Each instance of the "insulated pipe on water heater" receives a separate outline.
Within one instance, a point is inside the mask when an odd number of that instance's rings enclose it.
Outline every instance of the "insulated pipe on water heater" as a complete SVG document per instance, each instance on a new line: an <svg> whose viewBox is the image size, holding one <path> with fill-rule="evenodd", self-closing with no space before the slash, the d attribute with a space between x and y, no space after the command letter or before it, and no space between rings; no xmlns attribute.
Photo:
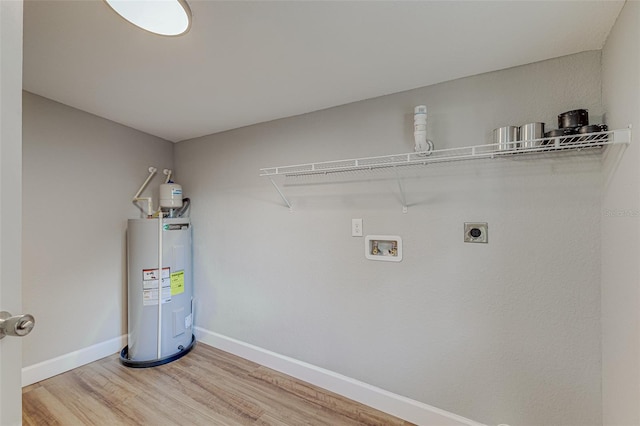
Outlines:
<svg viewBox="0 0 640 426"><path fill-rule="evenodd" d="M163 217L161 209L158 215L158 267L159 274L158 289L158 317L157 340L157 359L161 359L162 337L162 289L163 271L162 267L163 255L163 244L162 240L163 234Z"/></svg>
<svg viewBox="0 0 640 426"><path fill-rule="evenodd" d="M158 317L157 340L157 359L162 359L162 292L163 270L163 224L162 201L162 195L161 193L158 209L158 269L159 273L158 290ZM166 175L165 185L169 183L172 172L170 169L164 169L162 173Z"/></svg>

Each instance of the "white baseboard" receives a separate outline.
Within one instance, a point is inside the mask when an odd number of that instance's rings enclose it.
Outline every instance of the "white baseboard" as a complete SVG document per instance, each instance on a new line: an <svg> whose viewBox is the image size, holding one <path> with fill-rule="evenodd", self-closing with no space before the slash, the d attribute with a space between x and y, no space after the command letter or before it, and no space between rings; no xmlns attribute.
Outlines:
<svg viewBox="0 0 640 426"><path fill-rule="evenodd" d="M43 362L22 368L22 385L23 387L54 376L97 360L113 354L120 351L127 343L127 336L123 335L82 349L71 352Z"/></svg>
<svg viewBox="0 0 640 426"><path fill-rule="evenodd" d="M456 425L481 426L481 424L460 416L396 394L339 374L295 359L275 353L253 345L197 327L195 327L195 334L198 341L249 360L338 394L384 412L422 426L451 426Z"/></svg>

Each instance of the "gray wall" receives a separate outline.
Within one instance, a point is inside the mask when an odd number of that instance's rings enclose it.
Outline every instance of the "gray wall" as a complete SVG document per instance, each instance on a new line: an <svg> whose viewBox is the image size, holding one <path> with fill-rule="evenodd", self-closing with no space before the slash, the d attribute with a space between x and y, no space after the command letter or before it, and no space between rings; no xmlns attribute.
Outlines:
<svg viewBox="0 0 640 426"><path fill-rule="evenodd" d="M148 174L147 169L151 164L159 168L172 167L173 144L163 140L24 91L23 103L23 308L40 320L28 339L23 340L23 363L24 367L119 337L126 333L127 308L125 231L127 217L138 217L139 213L130 200Z"/></svg>
<svg viewBox="0 0 640 426"><path fill-rule="evenodd" d="M607 113L608 122L617 128L625 127L631 124L635 133L632 143L623 155L617 168L607 168L607 180L602 205L602 299L603 393L603 417L605 425L640 425L640 265L639 261L640 245L640 153L637 132L640 127L640 2L631 2L626 3L603 49L603 100Z"/></svg>
<svg viewBox="0 0 640 426"><path fill-rule="evenodd" d="M176 177L193 201L196 320L197 326L280 353L482 422L518 425L565 424L584 425L601 423L600 234L601 162L589 157L550 158L531 161L519 158L451 164L404 172L410 212L402 215L396 183L386 175L356 173L326 179L293 179L284 183L295 210L289 213L268 180L257 176L260 167L406 152L412 149L412 112L415 105L426 104L429 110L429 137L440 148L490 143L492 128L541 120L554 129L558 112L587 107L595 124L602 118L600 52L585 53L445 83L179 143L175 148ZM404 239L404 260L400 263L375 262L364 259L363 239L350 237L351 218L364 218L364 234L398 234ZM489 245L463 244L462 228L465 221L489 222Z"/></svg>

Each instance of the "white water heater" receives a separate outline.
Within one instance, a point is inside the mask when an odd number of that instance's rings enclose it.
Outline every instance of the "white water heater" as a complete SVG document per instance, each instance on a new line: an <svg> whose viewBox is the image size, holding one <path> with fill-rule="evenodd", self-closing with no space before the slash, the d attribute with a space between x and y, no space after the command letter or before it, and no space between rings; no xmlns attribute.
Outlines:
<svg viewBox="0 0 640 426"><path fill-rule="evenodd" d="M131 201L140 209L143 219L128 219L127 237L128 279L128 345L121 350L120 361L128 367L151 367L167 363L180 358L191 350L195 343L195 338L192 332L193 322L192 230L190 221L186 214L190 206L190 199L182 197L182 187L171 180L172 170L164 169L165 181L160 187L160 202L154 214L152 197L142 197L143 192L157 172L154 166L148 168L149 174ZM147 209L141 207L138 202L145 202Z"/></svg>
<svg viewBox="0 0 640 426"><path fill-rule="evenodd" d="M192 331L193 318L192 236L190 218L157 218L155 219L129 219L127 233L128 263L128 346L121 351L121 363L131 367L150 367L163 364L179 358L187 353L195 342ZM159 252L162 251L161 265L159 269Z"/></svg>

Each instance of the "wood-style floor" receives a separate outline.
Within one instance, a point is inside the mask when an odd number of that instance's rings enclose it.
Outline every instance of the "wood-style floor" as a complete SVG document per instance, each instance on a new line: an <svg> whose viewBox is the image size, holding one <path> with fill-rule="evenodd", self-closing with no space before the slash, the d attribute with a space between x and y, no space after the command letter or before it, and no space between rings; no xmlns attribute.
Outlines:
<svg viewBox="0 0 640 426"><path fill-rule="evenodd" d="M129 368L120 364L117 354L23 388L23 425L51 425L229 425L411 425L404 421L262 366L203 344L197 344L189 354L174 362L158 367L142 369Z"/></svg>

